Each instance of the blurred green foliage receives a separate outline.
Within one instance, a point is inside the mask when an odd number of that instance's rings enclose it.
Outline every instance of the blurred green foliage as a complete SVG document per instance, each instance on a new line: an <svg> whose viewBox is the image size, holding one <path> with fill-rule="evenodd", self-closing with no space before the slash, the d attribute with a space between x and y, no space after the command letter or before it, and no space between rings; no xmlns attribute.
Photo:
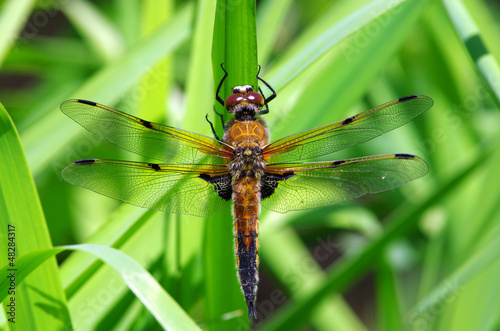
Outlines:
<svg viewBox="0 0 500 331"><path fill-rule="evenodd" d="M147 119L211 136L205 113L213 119L214 83L220 79L219 60L228 50L211 49L217 11L230 15L249 1L184 1L124 0L102 1L70 0L62 1L0 0L0 100L15 124L38 192L45 218L36 210L26 209L39 224L46 225L53 245L92 243L118 248L147 269L201 328L214 330L260 328L267 330L313 329L318 330L496 330L500 329L499 262L500 181L498 135L500 120L499 21L500 5L485 0L309 1L261 0L256 9L258 62L262 67L261 76L279 92L267 116L273 141L293 133L341 119L396 98L412 94L424 94L434 98L435 107L407 125L374 140L324 158L330 160L385 153L411 153L420 156L430 165L429 175L397 189L330 207L281 215L262 211L260 235L261 279L258 295L258 320L248 323L244 300L237 283L232 247L226 241L232 234L232 220L229 212L209 219L163 214L123 204L63 182L59 173L68 162L83 158L138 159L88 133L58 111L59 103L70 98L90 99ZM49 269L57 275L29 288L50 284L54 294L64 288L66 298L53 294L62 311L68 311L74 328L81 330L119 329L134 330L161 330L161 326L112 270L88 254L58 255L60 264ZM56 325L51 319L34 319L27 309L15 326L0 318L1 329L21 329L27 325L42 329ZM2 235L8 222L29 228L31 223L7 218L9 206L18 206L23 196L6 195L2 188ZM215 30L219 45L242 45L255 31L242 29L228 40L223 30ZM43 229L26 235L24 246L47 236ZM51 310L31 297L30 307L46 314ZM2 169L9 169L6 150L1 150ZM1 185L6 188L14 174L3 175ZM21 149L17 149L16 163L25 164ZM0 237L2 252L6 252L5 236ZM24 300L34 295L24 287ZM253 60L244 58L239 65L244 67ZM233 57L230 66L239 66Z"/></svg>

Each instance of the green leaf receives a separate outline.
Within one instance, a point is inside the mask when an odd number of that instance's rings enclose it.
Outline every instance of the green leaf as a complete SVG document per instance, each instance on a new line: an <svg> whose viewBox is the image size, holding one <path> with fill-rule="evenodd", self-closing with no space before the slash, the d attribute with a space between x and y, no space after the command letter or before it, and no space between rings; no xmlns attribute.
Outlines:
<svg viewBox="0 0 500 331"><path fill-rule="evenodd" d="M214 330L234 330L248 324L246 305L236 275L235 259L234 244L233 223L230 211L228 210L206 220L203 247L204 254L205 302L208 320L213 321L207 328ZM228 74L219 95L223 100L231 93L234 86L248 84L257 87L257 52L255 10L255 1L249 0L238 1L218 0L216 6L212 50L212 62L214 86L216 89L224 74L220 66L222 62ZM219 113L227 115L225 109L215 101ZM221 125L217 117L215 124L219 129ZM242 31L244 31L244 42L242 42Z"/></svg>
<svg viewBox="0 0 500 331"><path fill-rule="evenodd" d="M397 286L395 271L391 264L390 259L387 255L389 254L391 247L387 247L385 256L380 258L381 262L378 264L378 268L376 272L376 301L377 323L377 330L397 330L401 329L401 325L402 317Z"/></svg>
<svg viewBox="0 0 500 331"><path fill-rule="evenodd" d="M498 83L500 80L500 68L496 60L488 50L482 38L481 32L466 8L460 0L443 0L446 9L454 25L469 53L471 58L476 65L483 78L488 84L495 97L497 102L500 103L500 86Z"/></svg>
<svg viewBox="0 0 500 331"><path fill-rule="evenodd" d="M128 256L117 250L105 246L86 244L82 245L62 246L61 248L47 249L34 251L18 259L18 266L20 271L18 282L22 282L25 277L39 266L47 259L61 252L65 249L83 251L96 256L114 269L126 284L152 314L164 329L169 330L199 330L199 328L177 303L169 296L151 274L136 262ZM0 274L3 278L8 272L5 267L0 270Z"/></svg>
<svg viewBox="0 0 500 331"><path fill-rule="evenodd" d="M285 55L281 61L271 73L273 85L280 88L286 85L305 69L348 37L356 32L360 31L368 24L382 17L387 13L394 10L409 0L399 0L393 1L388 5L386 1L378 0L369 3L365 6L344 18L340 22L336 22L330 26L325 30L318 34L299 50L294 53Z"/></svg>
<svg viewBox="0 0 500 331"><path fill-rule="evenodd" d="M8 114L0 103L0 150L2 154L0 164L0 225L1 229L0 244L2 253L0 257L0 265L15 275L12 280L18 284L23 276L22 271L16 260L7 260L7 248L17 256L36 250L53 247L35 186L28 167L18 135ZM16 305L15 310L17 323L10 323L11 330L36 330L42 325L49 329L61 329L72 326L55 259L51 258L32 274L18 287L10 298L15 298ZM5 273L1 283L4 287L1 293L2 299L6 297L7 293L6 287L10 282L5 281L6 277Z"/></svg>
<svg viewBox="0 0 500 331"><path fill-rule="evenodd" d="M0 39L0 67L1 67L5 57L13 46L15 47L19 33L22 29L36 1L34 0L8 0L3 2L0 12L0 31L2 31L2 36Z"/></svg>
<svg viewBox="0 0 500 331"><path fill-rule="evenodd" d="M93 49L106 63L115 59L123 53L125 48L123 37L119 33L115 27L111 24L91 2L76 0L67 2L62 6L62 10L75 27L82 34Z"/></svg>
<svg viewBox="0 0 500 331"><path fill-rule="evenodd" d="M290 10L293 4L292 0L269 0L262 3L258 10L257 21L258 43L259 55L258 53L259 63L263 66L265 66L268 60L270 54L273 48L278 41L281 26L286 18L285 13Z"/></svg>

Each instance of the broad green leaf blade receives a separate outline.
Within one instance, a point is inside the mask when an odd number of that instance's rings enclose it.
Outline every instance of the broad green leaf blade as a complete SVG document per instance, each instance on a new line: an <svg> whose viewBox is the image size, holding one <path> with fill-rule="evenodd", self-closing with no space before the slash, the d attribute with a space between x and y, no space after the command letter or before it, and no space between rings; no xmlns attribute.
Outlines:
<svg viewBox="0 0 500 331"><path fill-rule="evenodd" d="M233 223L231 213L227 211L205 220L204 247L204 269L207 315L207 319L214 322L209 325L210 330L234 330L248 323L246 304L238 282L235 254L234 247ZM224 100L231 92L234 86L248 84L257 87L257 51L255 9L255 1L249 0L237 1L219 0L215 11L212 50L212 63L214 87L214 93L223 76L223 72L220 66L224 62L224 69L229 73L219 95ZM218 102L214 101L219 112L227 117L227 112ZM221 125L217 116L215 123L220 133ZM232 319L224 321L227 317Z"/></svg>
<svg viewBox="0 0 500 331"><path fill-rule="evenodd" d="M5 253L0 256L0 265L5 267L9 263L14 262L9 267L13 269L18 269L17 260L13 261L7 260L8 247L15 249L16 256L28 253L32 251L52 247L50 238L36 189L32 178L16 131L6 111L0 103L0 149L1 153L0 164L0 223L1 229L0 244L1 250ZM65 297L59 277L59 273L55 259L51 258L37 270L27 278L25 282L17 288L14 296L16 303L15 308L17 323L9 323L11 330L27 330L56 329L72 328ZM20 271L12 270L16 278L22 276ZM2 286L7 285L6 277L2 277ZM5 296L8 291L2 291L1 295ZM8 232L12 239L8 240Z"/></svg>
<svg viewBox="0 0 500 331"><path fill-rule="evenodd" d="M113 213L105 224L92 236L84 243L91 244L98 244L116 248L119 248L133 236L136 231L140 228L151 218L155 211L136 207L126 204L124 204ZM61 266L61 277L68 299L69 299L79 290L101 265L95 257L75 252L68 257Z"/></svg>
<svg viewBox="0 0 500 331"><path fill-rule="evenodd" d="M250 85L257 89L257 80L256 76L258 71L257 54L256 23L256 6L255 1L243 0L238 2L227 0L219 0L217 3L217 9L215 19L212 55L212 66L214 74L214 86L216 89L224 74L220 66L223 62L224 67L228 74L221 90L220 97L224 100L228 95L232 93L232 88L239 85ZM223 108L216 102L217 109L221 112L225 112Z"/></svg>
<svg viewBox="0 0 500 331"><path fill-rule="evenodd" d="M200 330L196 324L169 295L154 278L151 274L136 262L126 255L119 251L105 246L88 244L81 245L63 246L61 248L45 249L34 251L18 259L18 264L20 272L18 281L21 282L27 275L38 267L47 259L61 252L66 249L82 251L96 256L114 269L132 291L155 317L162 327L168 330ZM8 272L5 267L0 270L0 276L5 276Z"/></svg>
<svg viewBox="0 0 500 331"><path fill-rule="evenodd" d="M121 281L114 271L99 259L96 270L79 277L82 280L77 289L68 301L68 305L75 325L84 325L87 330L100 329L108 329L129 319L128 313L123 314L123 312L142 305ZM182 297L175 297L176 291L171 291L170 282L165 282L165 271L161 262L166 251L164 246L170 242L165 239L165 222L162 213L154 213L152 217L142 224L138 223L136 227L128 230L129 234L126 241L114 248L118 249L124 254L138 263L155 277L165 290L187 311L181 301ZM85 256L95 259L94 255L89 255L82 252L75 252L75 261L86 262ZM87 306L89 298L104 298L102 293L106 293L106 299L97 301L99 305ZM145 308L141 307L141 314L150 320L152 324L157 325L157 321L153 321L151 315ZM89 308L82 311L82 306ZM190 292L183 292L184 296Z"/></svg>

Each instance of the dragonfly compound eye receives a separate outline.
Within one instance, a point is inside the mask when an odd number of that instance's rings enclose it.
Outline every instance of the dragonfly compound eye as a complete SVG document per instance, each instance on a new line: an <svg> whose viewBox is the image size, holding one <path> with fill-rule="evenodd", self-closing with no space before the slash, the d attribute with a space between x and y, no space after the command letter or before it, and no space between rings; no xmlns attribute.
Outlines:
<svg viewBox="0 0 500 331"><path fill-rule="evenodd" d="M247 100L250 102L257 104L262 105L264 104L264 100L260 93L251 91L253 92L250 92L245 95Z"/></svg>
<svg viewBox="0 0 500 331"><path fill-rule="evenodd" d="M244 98L241 94L237 93L233 93L226 98L225 103L225 108L229 110L237 104L244 100Z"/></svg>

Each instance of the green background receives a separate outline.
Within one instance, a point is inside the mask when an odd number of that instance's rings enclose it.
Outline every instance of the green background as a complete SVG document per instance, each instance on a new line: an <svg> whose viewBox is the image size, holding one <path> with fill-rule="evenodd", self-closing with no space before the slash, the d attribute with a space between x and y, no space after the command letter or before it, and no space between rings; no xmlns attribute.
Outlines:
<svg viewBox="0 0 500 331"><path fill-rule="evenodd" d="M463 0L333 1L277 0L253 1L56 0L52 1L0 0L0 101L5 109L0 109L0 231L1 297L6 305L7 224L15 225L18 275L16 324L8 323L6 314L0 314L0 330L137 330L174 329L243 330L253 328L265 330L498 330L500 326L500 254L500 182L498 138L500 87L499 3L492 1ZM322 209L282 214L262 211L260 234L260 278L257 309L259 320L249 322L236 275L232 237L232 220L229 210L208 219L155 212L127 205L65 183L59 173L68 162L88 158L140 159L93 136L58 111L59 104L69 98L89 99L146 119L211 136L210 127L204 118L207 113L221 131L214 109L214 88L222 76L220 62L233 74L224 87L224 98L232 85L254 84L256 64L262 65L261 75L278 93L267 116L272 140L347 117L396 98L420 93L434 98L434 107L407 125L371 141L321 159L331 160L386 153L413 153L423 158L431 169L427 176L397 189ZM53 250L53 245L93 244Z"/></svg>

